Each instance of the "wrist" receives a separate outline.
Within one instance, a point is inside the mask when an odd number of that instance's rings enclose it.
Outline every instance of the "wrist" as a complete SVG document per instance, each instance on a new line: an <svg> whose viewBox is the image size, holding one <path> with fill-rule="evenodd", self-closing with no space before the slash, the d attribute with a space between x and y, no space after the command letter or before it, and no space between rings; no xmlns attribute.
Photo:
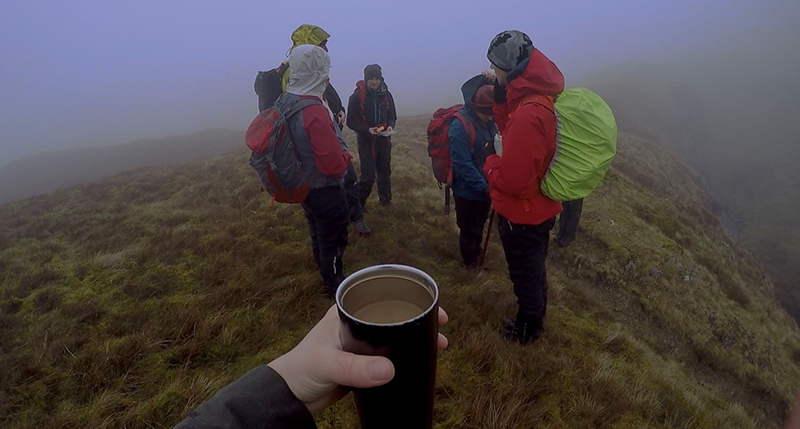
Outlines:
<svg viewBox="0 0 800 429"><path fill-rule="evenodd" d="M267 366L271 368L275 373L279 375L294 396L308 407L308 405L305 400L301 397L299 388L295 382L295 378L292 373L290 363L286 357L288 355L283 355L270 362Z"/></svg>

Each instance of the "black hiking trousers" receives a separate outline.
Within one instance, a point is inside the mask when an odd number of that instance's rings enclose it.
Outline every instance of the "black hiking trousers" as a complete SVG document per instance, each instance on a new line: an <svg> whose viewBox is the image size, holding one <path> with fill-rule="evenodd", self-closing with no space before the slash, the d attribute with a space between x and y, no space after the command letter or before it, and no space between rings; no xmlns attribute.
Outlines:
<svg viewBox="0 0 800 429"><path fill-rule="evenodd" d="M487 220L491 205L491 201L479 201L462 198L455 196L455 204L457 225L460 231L459 236L459 246L465 267L469 269L478 267L480 258L484 227Z"/></svg>
<svg viewBox="0 0 800 429"><path fill-rule="evenodd" d="M543 328L543 320L546 314L547 298L547 289L546 262L550 232L555 222L555 217L548 220L538 225L515 224L500 214L498 223L499 233L506 257L510 278L513 284L519 307L517 317L518 325L523 322L534 330Z"/></svg>
<svg viewBox="0 0 800 429"><path fill-rule="evenodd" d="M312 190L302 204L306 218L308 222L314 258L318 266L328 294L333 296L344 278L342 258L345 249L348 243L348 206L344 190L341 186L336 185Z"/></svg>
<svg viewBox="0 0 800 429"><path fill-rule="evenodd" d="M575 239L578 226L582 211L583 198L578 200L568 201L562 202L563 210L559 218L559 227L556 240L565 242L567 244Z"/></svg>
<svg viewBox="0 0 800 429"><path fill-rule="evenodd" d="M382 205L386 205L390 204L392 199L391 186L391 142L389 138L381 136L365 136L358 134L358 149L361 165L361 176L358 184L361 204L365 207L377 175L377 183L379 199Z"/></svg>
<svg viewBox="0 0 800 429"><path fill-rule="evenodd" d="M351 161L348 165L346 173L344 177L344 188L347 199L349 218L350 222L356 222L364 218L363 209L360 198L358 179L354 166Z"/></svg>

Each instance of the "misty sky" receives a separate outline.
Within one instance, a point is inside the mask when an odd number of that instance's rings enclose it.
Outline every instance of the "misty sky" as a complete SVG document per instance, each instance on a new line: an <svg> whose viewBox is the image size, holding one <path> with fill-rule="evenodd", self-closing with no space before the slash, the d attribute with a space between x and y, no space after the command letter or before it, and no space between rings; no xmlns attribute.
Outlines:
<svg viewBox="0 0 800 429"><path fill-rule="evenodd" d="M498 32L510 28L524 31L564 72L568 85L578 83L595 71L629 59L664 60L734 52L743 44L769 39L800 23L800 3L796 0L763 2L734 0L610 1L420 1L370 2L341 0L312 3L284 1L9 1L0 6L0 164L43 150L121 143L136 139L188 133L211 127L244 129L257 111L252 85L257 71L274 67L285 58L291 31L303 22L320 25L332 35L328 45L332 60L331 80L343 98L348 97L367 63L380 63L401 115L426 114L437 106L458 101L460 83L489 66L485 56L489 41Z"/></svg>

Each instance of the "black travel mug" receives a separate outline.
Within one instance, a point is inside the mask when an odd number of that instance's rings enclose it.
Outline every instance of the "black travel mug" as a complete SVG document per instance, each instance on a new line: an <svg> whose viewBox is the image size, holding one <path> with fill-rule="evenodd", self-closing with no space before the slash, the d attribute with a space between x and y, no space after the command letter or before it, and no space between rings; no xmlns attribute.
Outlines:
<svg viewBox="0 0 800 429"><path fill-rule="evenodd" d="M366 429L381 428L432 428L438 336L438 305L439 293L437 285L429 275L418 269L401 265L379 265L360 270L346 278L337 290L336 301L340 318L342 322L341 339L344 350L356 354L385 356L391 360L395 368L395 377L386 385L370 388L354 390L355 400L362 428Z"/></svg>

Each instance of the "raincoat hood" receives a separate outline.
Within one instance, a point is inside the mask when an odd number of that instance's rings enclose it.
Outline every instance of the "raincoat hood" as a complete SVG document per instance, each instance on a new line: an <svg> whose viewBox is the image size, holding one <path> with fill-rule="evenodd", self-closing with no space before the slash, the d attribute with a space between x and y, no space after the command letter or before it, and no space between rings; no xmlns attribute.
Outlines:
<svg viewBox="0 0 800 429"><path fill-rule="evenodd" d="M530 56L512 69L507 78L508 83L507 90L508 102L513 104L520 101L524 97L535 94L553 97L561 93L564 89L564 78L557 66L538 49L534 49Z"/></svg>
<svg viewBox="0 0 800 429"><path fill-rule="evenodd" d="M330 63L330 58L326 52L320 47L312 45L298 45L292 52L289 57L289 66L291 70L287 87L286 92L297 95L309 95L318 97L321 99L326 88L329 75Z"/></svg>
<svg viewBox="0 0 800 429"><path fill-rule="evenodd" d="M293 43L292 50L301 45L319 45L324 41L330 38L330 34L325 31L320 27L315 25L303 24L298 27L291 35L291 39Z"/></svg>
<svg viewBox="0 0 800 429"><path fill-rule="evenodd" d="M464 105L470 112L474 111L472 104L472 99L477 91L484 85L490 85L494 83L482 75L477 75L465 82L461 87L461 91L464 101Z"/></svg>

